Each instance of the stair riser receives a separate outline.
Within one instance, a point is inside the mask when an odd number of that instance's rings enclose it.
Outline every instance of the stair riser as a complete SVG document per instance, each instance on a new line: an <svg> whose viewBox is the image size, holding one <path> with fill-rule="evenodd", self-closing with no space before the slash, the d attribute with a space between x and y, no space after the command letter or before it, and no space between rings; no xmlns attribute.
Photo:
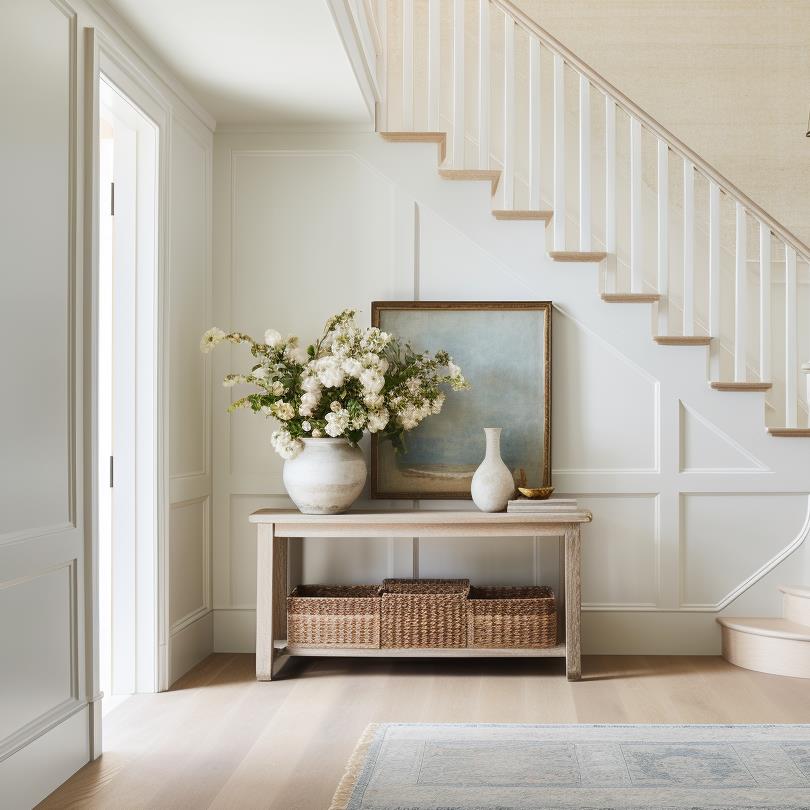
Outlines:
<svg viewBox="0 0 810 810"><path fill-rule="evenodd" d="M783 617L790 621L810 627L810 598L788 593L783 593Z"/></svg>
<svg viewBox="0 0 810 810"><path fill-rule="evenodd" d="M777 638L742 632L723 626L722 631L722 654L725 659L736 666L761 672L810 679L810 642L781 638Z"/></svg>

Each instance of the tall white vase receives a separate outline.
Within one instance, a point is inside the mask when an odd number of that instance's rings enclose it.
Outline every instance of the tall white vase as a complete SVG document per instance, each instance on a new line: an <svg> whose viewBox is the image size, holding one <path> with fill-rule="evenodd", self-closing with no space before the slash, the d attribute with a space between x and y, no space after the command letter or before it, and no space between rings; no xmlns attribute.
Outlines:
<svg viewBox="0 0 810 810"><path fill-rule="evenodd" d="M337 514L347 511L363 490L367 472L365 459L361 450L344 438L305 438L303 450L294 458L285 460L283 471L283 481L289 495L300 511L305 514Z"/></svg>
<svg viewBox="0 0 810 810"><path fill-rule="evenodd" d="M474 503L481 511L490 512L496 512L503 511L514 494L515 490L515 484L513 475L503 461L500 454L500 442L501 428L484 428L486 440L486 453L483 461L474 474L471 484L471 492Z"/></svg>

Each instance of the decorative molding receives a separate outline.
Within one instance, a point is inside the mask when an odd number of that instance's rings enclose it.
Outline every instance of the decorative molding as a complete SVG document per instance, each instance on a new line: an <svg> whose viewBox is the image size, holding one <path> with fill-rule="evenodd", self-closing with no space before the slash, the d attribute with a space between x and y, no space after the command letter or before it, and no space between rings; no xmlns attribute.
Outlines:
<svg viewBox="0 0 810 810"><path fill-rule="evenodd" d="M202 508L202 589L203 603L199 606L171 624L168 629L169 638L211 611L212 595L211 564L211 550L210 495L206 494L186 500L170 503L169 511L200 504Z"/></svg>
<svg viewBox="0 0 810 810"><path fill-rule="evenodd" d="M791 542L753 573L741 582L716 603L687 603L680 601L679 606L680 610L692 612L720 612L775 568L801 546L810 534L810 496L805 493L786 493L772 492L766 493L710 492L682 492L679 496L690 495L719 495L723 496L734 495L746 496L757 495L763 496L785 494L803 495L808 498L808 504L804 522L798 533ZM679 544L682 548L683 540L683 528L681 525ZM682 554L681 567L685 560ZM681 570L681 581L683 581L683 570Z"/></svg>

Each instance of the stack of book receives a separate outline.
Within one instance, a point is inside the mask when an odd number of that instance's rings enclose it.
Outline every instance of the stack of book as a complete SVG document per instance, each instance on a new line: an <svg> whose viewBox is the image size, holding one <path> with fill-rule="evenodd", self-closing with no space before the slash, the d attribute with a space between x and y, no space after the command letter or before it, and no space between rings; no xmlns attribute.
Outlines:
<svg viewBox="0 0 810 810"><path fill-rule="evenodd" d="M545 500L530 499L525 497L520 497L516 499L508 501L507 508L507 512L513 513L554 514L564 514L578 511L578 507L577 500L573 498L552 498Z"/></svg>

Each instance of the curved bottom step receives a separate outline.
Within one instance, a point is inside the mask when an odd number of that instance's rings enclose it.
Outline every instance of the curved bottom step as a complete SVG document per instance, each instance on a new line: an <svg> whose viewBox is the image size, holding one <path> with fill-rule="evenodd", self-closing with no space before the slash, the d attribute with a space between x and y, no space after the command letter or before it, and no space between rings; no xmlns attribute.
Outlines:
<svg viewBox="0 0 810 810"><path fill-rule="evenodd" d="M742 618L718 617L717 621L722 627L722 654L725 659L736 666L761 672L810 679L810 627L783 619L773 618Z"/></svg>

